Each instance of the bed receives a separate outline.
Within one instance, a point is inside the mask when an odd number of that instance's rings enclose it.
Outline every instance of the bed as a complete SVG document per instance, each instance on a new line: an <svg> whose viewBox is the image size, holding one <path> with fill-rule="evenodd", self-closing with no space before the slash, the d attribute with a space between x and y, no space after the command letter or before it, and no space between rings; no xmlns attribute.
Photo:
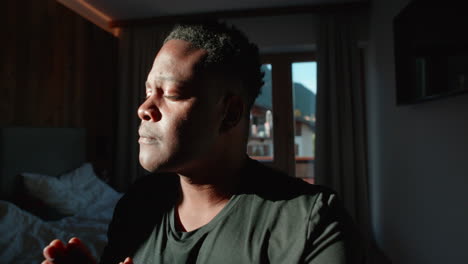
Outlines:
<svg viewBox="0 0 468 264"><path fill-rule="evenodd" d="M86 161L85 138L85 129L67 128L15 128L0 128L0 257L1 263L42 263L42 249L55 238L67 241L72 237L77 236L88 245L92 254L96 257L100 255L107 241L106 233L115 205L122 195L116 191L98 177L94 172L92 164Z"/></svg>

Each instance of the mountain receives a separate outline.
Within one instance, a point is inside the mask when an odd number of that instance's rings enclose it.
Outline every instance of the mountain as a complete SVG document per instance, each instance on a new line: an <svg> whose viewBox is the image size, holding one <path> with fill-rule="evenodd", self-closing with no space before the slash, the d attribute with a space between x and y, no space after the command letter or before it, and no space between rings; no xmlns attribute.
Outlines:
<svg viewBox="0 0 468 264"><path fill-rule="evenodd" d="M311 117L315 116L316 102L316 94L300 83L293 82L295 113L300 113L300 115L295 118L307 116ZM272 84L271 80L272 72L266 65L262 65L262 70L265 74L264 79L264 84L261 90L260 95L256 98L255 104L264 108L268 109L272 109Z"/></svg>

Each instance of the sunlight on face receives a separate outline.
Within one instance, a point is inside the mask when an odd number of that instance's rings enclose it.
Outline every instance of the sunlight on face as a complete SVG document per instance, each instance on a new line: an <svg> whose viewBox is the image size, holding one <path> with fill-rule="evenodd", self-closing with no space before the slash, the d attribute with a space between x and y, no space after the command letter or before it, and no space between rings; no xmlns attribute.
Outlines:
<svg viewBox="0 0 468 264"><path fill-rule="evenodd" d="M175 171L194 165L207 154L211 156L219 133L219 129L222 118L222 104L219 96L213 92L214 87L197 70L197 65L206 55L206 51L201 49L193 49L189 43L181 40L169 40L161 49L156 57L152 68L148 76L146 91L147 98L138 109L138 115L142 121L139 131L140 137L139 141L140 147L140 163L147 171Z"/></svg>

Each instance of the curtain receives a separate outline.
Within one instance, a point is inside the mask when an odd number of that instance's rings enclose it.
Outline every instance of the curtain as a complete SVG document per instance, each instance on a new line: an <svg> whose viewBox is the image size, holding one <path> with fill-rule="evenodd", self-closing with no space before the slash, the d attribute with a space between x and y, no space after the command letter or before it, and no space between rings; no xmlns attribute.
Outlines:
<svg viewBox="0 0 468 264"><path fill-rule="evenodd" d="M114 172L111 178L111 183L118 191L125 191L132 182L145 173L144 169L139 165L138 156L139 150L138 141L138 128L140 121L137 115L137 109L142 101L145 97L145 83L147 75L151 68L155 56L162 45L164 39L172 28L173 24L161 24L156 26L136 27L123 28L121 32L119 50L119 82L116 88L117 93L116 134L114 165Z"/></svg>
<svg viewBox="0 0 468 264"><path fill-rule="evenodd" d="M363 78L363 64L362 51L358 45L357 28L352 14L347 13L321 14L319 21L317 51L317 106L316 121L317 125L316 138L316 184L328 186L335 190L343 201L344 205L353 218L364 237L366 242L368 258L367 263L388 263L388 261L378 249L372 238L370 224L368 178L365 94Z"/></svg>
<svg viewBox="0 0 468 264"><path fill-rule="evenodd" d="M320 16L319 37L317 47L317 94L316 175L316 182L333 188L341 196L346 207L359 225L368 226L368 209L366 136L364 94L361 70L361 61L358 48L349 19L346 15L331 14Z"/></svg>

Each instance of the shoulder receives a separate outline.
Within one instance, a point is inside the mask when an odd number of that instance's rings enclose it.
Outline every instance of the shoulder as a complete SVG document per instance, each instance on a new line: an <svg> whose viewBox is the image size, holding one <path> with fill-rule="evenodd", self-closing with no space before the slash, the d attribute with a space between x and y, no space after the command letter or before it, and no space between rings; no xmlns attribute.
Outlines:
<svg viewBox="0 0 468 264"><path fill-rule="evenodd" d="M311 184L308 183L299 178L290 176L283 172L260 163L260 162L253 160L249 160L249 164L244 172L243 178L246 191L250 191L270 200L290 200L301 197L310 199L315 201L316 198L328 199L330 197L335 197L336 193L331 189L324 186Z"/></svg>
<svg viewBox="0 0 468 264"><path fill-rule="evenodd" d="M324 186L310 184L302 180L255 162L250 165L254 175L249 175L255 179L250 189L256 198L262 200L262 206L266 205L269 216L265 223L271 223L271 237L280 242L278 248L288 248L292 245L296 248L301 248L302 259L307 263L319 260L332 259L339 263L360 263L362 250L360 242L361 238L351 217L344 207L340 198L334 190ZM258 212L264 209L259 207Z"/></svg>
<svg viewBox="0 0 468 264"><path fill-rule="evenodd" d="M310 184L300 179L291 176L253 161L249 166L249 172L246 172L245 182L250 184L245 188L249 194L246 199L250 199L245 204L253 204L255 210L249 209L255 216L259 215L263 226L269 230L270 240L276 242L271 244L268 252L270 259L279 261L284 260L285 252L289 252L285 255L292 259L302 259L301 263L323 263L333 259L333 263L361 263L352 261L346 262L346 259L354 260L361 250L357 247L359 239L356 228L336 192L329 188L323 186Z"/></svg>
<svg viewBox="0 0 468 264"><path fill-rule="evenodd" d="M316 222L333 221L332 217L339 218L346 213L336 193L331 189L323 186L310 184L301 179L289 176L282 172L264 165L256 161L250 161L248 168L244 175L243 194L247 194L249 202L257 206L256 210L260 212L267 213L276 223L297 222L300 218L300 223L304 228L309 229L313 228L311 225Z"/></svg>
<svg viewBox="0 0 468 264"><path fill-rule="evenodd" d="M314 184L310 184L298 178L292 177L275 169L267 167L257 162L252 165L257 176L255 182L256 193L266 199L279 202L282 204L289 205L296 211L301 208L305 217L307 217L311 224L317 222L319 217L321 222L327 221L329 222L346 220L349 218L341 200L336 192L329 187Z"/></svg>

